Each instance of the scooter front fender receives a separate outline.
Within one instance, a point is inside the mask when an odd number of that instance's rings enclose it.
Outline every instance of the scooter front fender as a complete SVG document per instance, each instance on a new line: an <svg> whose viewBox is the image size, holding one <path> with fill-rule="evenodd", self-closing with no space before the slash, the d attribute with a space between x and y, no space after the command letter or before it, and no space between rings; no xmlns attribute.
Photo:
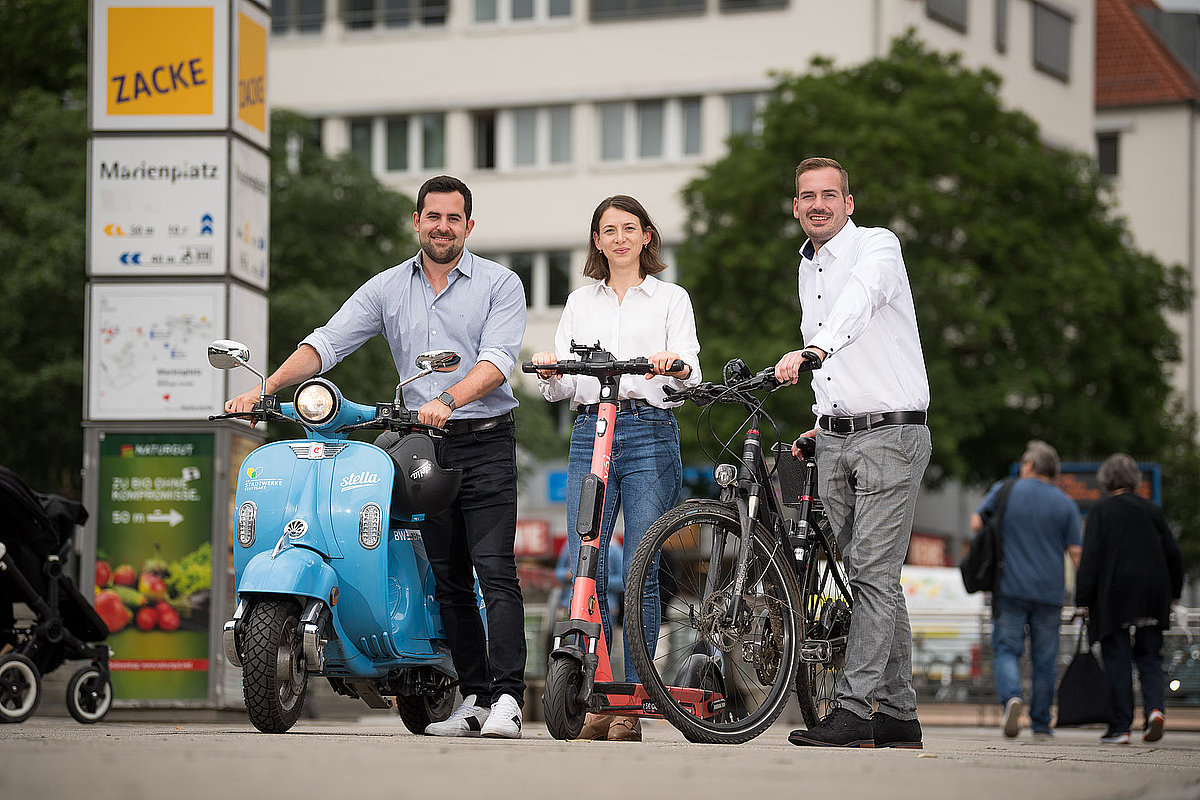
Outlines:
<svg viewBox="0 0 1200 800"><path fill-rule="evenodd" d="M237 594L275 594L298 595L316 598L332 605L331 594L337 585L337 574L319 553L304 547L287 547L276 553L265 551L254 556L247 564L237 584Z"/></svg>

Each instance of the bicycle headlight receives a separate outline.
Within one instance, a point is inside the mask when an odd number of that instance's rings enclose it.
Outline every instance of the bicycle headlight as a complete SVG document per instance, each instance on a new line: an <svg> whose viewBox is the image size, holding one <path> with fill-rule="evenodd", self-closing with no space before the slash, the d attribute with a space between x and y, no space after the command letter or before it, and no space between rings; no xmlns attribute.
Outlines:
<svg viewBox="0 0 1200 800"><path fill-rule="evenodd" d="M714 477L718 485L724 488L730 486L736 481L737 475L737 469L733 465L727 464L718 464L714 470Z"/></svg>
<svg viewBox="0 0 1200 800"><path fill-rule="evenodd" d="M332 385L322 379L313 379L302 384L297 390L294 400L295 409L298 415L306 422L313 425L321 425L333 418L338 412L338 396Z"/></svg>

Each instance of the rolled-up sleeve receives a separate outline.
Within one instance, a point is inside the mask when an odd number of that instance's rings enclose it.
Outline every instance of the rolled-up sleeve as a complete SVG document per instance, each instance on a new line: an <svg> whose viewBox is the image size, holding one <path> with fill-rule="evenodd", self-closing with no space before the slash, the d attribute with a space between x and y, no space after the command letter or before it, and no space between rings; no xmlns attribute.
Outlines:
<svg viewBox="0 0 1200 800"><path fill-rule="evenodd" d="M526 325L526 311L524 290L518 276L509 270L498 274L492 290L491 302L481 338L477 362L489 361L507 378L515 368Z"/></svg>
<svg viewBox="0 0 1200 800"><path fill-rule="evenodd" d="M321 373L326 372L372 337L383 332L383 317L381 309L380 277L376 276L360 287L342 306L325 325L317 328L299 343L314 347L321 360Z"/></svg>

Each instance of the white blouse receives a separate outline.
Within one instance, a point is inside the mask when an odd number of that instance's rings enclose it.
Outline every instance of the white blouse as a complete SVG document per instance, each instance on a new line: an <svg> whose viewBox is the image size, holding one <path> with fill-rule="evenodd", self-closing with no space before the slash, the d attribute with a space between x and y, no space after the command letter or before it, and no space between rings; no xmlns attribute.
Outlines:
<svg viewBox="0 0 1200 800"><path fill-rule="evenodd" d="M619 399L640 398L661 409L680 405L666 400L662 390L664 386L680 389L700 383L699 345L690 295L681 287L647 275L640 285L627 289L623 302L618 302L616 293L601 281L575 290L568 297L555 337L555 352L559 361L579 358L569 350L572 339L578 345L600 345L621 361L662 351L675 352L692 370L686 379L656 375L647 380L644 376L622 375L619 388ZM537 380L543 396L551 402L569 398L571 409L599 402L600 381L593 376L563 375Z"/></svg>

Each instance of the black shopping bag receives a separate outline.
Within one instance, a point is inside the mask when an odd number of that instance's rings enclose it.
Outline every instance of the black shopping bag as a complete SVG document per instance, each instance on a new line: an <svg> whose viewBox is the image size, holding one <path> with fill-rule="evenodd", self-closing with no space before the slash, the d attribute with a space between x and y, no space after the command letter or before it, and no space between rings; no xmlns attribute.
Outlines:
<svg viewBox="0 0 1200 800"><path fill-rule="evenodd" d="M1085 638L1084 624L1081 623L1074 656L1064 673L1058 687L1058 709L1056 727L1066 727L1109 722L1109 690L1107 677L1101 665L1088 646L1084 646Z"/></svg>

